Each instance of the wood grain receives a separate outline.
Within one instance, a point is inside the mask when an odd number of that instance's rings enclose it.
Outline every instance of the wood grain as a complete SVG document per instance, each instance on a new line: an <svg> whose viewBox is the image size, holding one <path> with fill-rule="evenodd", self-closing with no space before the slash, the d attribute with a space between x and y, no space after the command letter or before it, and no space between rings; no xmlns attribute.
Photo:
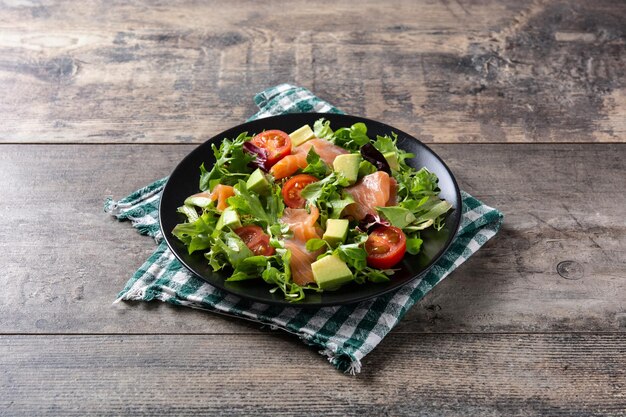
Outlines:
<svg viewBox="0 0 626 417"><path fill-rule="evenodd" d="M419 2L366 0L357 7L348 0L313 2L298 0L285 7L282 1L197 2L181 0L155 4L138 0L120 3L92 0L83 2L39 1L4 1L0 6L0 142L169 143L200 142L226 128L239 123L255 112L251 97L260 90L286 81L307 87L348 112L385 121L430 142L577 142L600 141L623 142L626 138L626 32L626 3L620 0L535 2L426 0Z"/></svg>
<svg viewBox="0 0 626 417"><path fill-rule="evenodd" d="M351 378L330 368L324 358L285 337L267 334L255 336L86 336L2 336L0 343L0 413L13 416L52 415L76 416L233 415L416 416L476 416L622 416L626 405L626 335L412 335L392 334L365 360L363 374Z"/></svg>
<svg viewBox="0 0 626 417"><path fill-rule="evenodd" d="M433 148L446 160L460 182L462 188L506 213L505 223L499 235L416 306L398 326L397 332L497 332L626 331L626 226L624 216L626 180L623 174L626 145L506 145L438 145ZM194 146L181 145L1 145L0 150L0 189L4 190L0 204L0 231L0 249L3 258L0 284L0 333L254 333L257 326L205 313L170 307L159 303L111 304L127 279L155 248L152 239L138 235L128 223L120 224L101 211L106 194L118 198L168 173ZM565 279L556 272L562 261L573 261L583 270L579 279Z"/></svg>

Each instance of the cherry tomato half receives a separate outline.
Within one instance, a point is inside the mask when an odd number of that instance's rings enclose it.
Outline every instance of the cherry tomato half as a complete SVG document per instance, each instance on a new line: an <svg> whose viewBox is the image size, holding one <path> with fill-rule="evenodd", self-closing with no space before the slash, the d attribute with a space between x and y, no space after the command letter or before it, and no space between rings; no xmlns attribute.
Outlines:
<svg viewBox="0 0 626 417"><path fill-rule="evenodd" d="M406 237L402 230L396 227L390 226L379 226L370 234L365 244L365 249L367 253L367 264L372 267L382 269L387 269L391 268L401 261L406 251Z"/></svg>
<svg viewBox="0 0 626 417"><path fill-rule="evenodd" d="M267 151L268 157L264 167L267 169L271 168L274 164L287 155L291 154L291 140L288 134L280 130L267 130L253 137L251 141L253 144Z"/></svg>
<svg viewBox="0 0 626 417"><path fill-rule="evenodd" d="M282 191L283 198L286 205L291 208L304 208L306 200L301 196L301 192L307 185L319 181L316 177L306 174L299 174L288 180L283 186Z"/></svg>
<svg viewBox="0 0 626 417"><path fill-rule="evenodd" d="M270 256L275 253L275 248L270 245L270 238L259 226L253 225L245 226L235 229L234 231L242 240L251 251L256 255Z"/></svg>

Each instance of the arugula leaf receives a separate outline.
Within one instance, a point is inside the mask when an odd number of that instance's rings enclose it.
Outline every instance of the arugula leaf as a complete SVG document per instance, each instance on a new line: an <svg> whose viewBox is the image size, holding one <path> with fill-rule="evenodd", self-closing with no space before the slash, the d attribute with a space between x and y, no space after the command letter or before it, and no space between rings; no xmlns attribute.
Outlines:
<svg viewBox="0 0 626 417"><path fill-rule="evenodd" d="M203 162L200 167L200 173L199 189L203 191L207 191L212 189L216 185L215 181L219 182L219 178L222 176L222 172L218 169L217 169L215 164L211 171L207 171ZM214 183L212 187L212 182Z"/></svg>
<svg viewBox="0 0 626 417"><path fill-rule="evenodd" d="M200 168L201 173L200 177L199 188L203 191L212 190L217 184L232 185L236 184L241 179L246 179L253 170L249 165L253 158L250 154L243 151L243 144L248 140L252 138L245 131L233 140L224 138L218 149L213 143L211 147L215 156L216 160L211 171L207 171L203 163Z"/></svg>
<svg viewBox="0 0 626 417"><path fill-rule="evenodd" d="M215 228L217 222L217 218L211 215L211 212L206 212L193 223L184 223L178 224L174 227L172 234L188 246L188 253L190 254L198 250L208 249L212 244L212 240L211 236Z"/></svg>

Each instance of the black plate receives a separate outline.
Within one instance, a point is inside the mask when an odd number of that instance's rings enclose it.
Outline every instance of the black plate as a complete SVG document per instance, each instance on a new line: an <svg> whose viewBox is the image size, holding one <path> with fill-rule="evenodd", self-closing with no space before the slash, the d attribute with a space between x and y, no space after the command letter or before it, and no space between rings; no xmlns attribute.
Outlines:
<svg viewBox="0 0 626 417"><path fill-rule="evenodd" d="M270 117L241 124L216 135L195 149L180 162L171 175L163 190L159 211L161 230L169 247L182 264L194 273L214 286L246 299L269 304L315 307L350 304L378 296L397 288L423 275L437 261L450 245L458 229L461 216L461 198L459 189L455 179L445 163L430 149L411 135L383 123L359 117L333 114L301 113ZM362 285L349 284L334 292L308 293L303 301L296 304L286 301L281 292L269 293L270 286L260 279L237 282L225 282L226 274L222 271L214 272L200 253L189 255L184 244L174 237L171 233L176 224L184 221L184 216L176 212L187 196L198 192L199 168L202 163L209 169L215 161L210 144L219 144L223 138L233 138L246 131L250 134L272 129L278 129L288 132L293 131L305 124L311 125L322 116L330 121L333 130L343 127L347 127L357 122L364 122L368 129L368 136L384 135L394 132L398 135L398 147L417 155L407 163L415 168L426 167L438 176L441 190L441 197L451 203L454 209L448 216L445 227L440 232L430 231L422 233L424 242L421 253L415 256L407 255L399 266L400 270L395 274L390 282L382 284L367 283Z"/></svg>

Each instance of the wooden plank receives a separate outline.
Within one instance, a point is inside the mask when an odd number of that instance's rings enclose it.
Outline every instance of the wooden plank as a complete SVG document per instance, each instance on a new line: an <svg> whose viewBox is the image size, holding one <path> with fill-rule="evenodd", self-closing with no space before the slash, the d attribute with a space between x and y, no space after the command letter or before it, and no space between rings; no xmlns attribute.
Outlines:
<svg viewBox="0 0 626 417"><path fill-rule="evenodd" d="M622 416L626 405L624 386L626 382L626 334L583 335L421 335L393 334L365 359L362 374L352 377L336 372L322 357L289 338L265 334L240 336L219 335L213 336L0 336L0 409L3 415L20 416L44 415L89 416L131 415L136 416L173 415L307 415L346 416L350 415L439 416L505 415L510 416Z"/></svg>
<svg viewBox="0 0 626 417"><path fill-rule="evenodd" d="M626 145L439 145L434 148L449 164L464 189L507 214L502 233L419 303L398 326L398 332L479 332L624 331L626 327L626 238L624 218L626 203L626 179L623 174ZM140 236L127 224L119 224L101 211L104 195L121 197L155 179L167 175L193 145L3 145L0 150L0 188L4 191L0 203L0 229L9 232L0 234L0 250L3 254L0 284L0 333L116 333L237 333L254 331L257 326L205 313L147 303L110 305L130 274L139 267L155 247L152 239ZM560 277L556 267L563 261L575 261L582 269L582 276Z"/></svg>
<svg viewBox="0 0 626 417"><path fill-rule="evenodd" d="M626 55L624 51L626 3L618 1L517 2L513 0L389 2L362 1L357 8L348 0L319 3L299 0L286 9L281 1L259 3L240 0L222 2L169 1L158 6L139 0L113 5L103 0L89 0L78 5L55 1L44 2L8 1L0 4L0 103L0 142L121 142L197 143L245 119L255 111L251 96L263 89L282 82L292 82L306 87L350 113L382 120L414 134L426 142L531 142L624 141L626 134Z"/></svg>

